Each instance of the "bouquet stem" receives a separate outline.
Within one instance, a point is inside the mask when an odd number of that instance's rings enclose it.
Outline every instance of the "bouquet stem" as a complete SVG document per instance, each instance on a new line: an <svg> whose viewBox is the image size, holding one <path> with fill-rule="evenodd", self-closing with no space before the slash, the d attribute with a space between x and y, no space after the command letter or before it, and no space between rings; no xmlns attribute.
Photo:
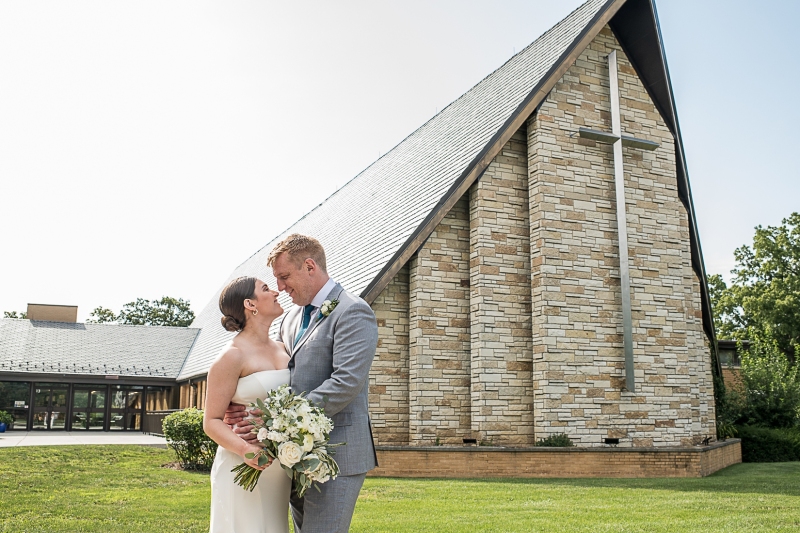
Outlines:
<svg viewBox="0 0 800 533"><path fill-rule="evenodd" d="M252 492L257 484L262 471L254 468L245 463L242 463L232 469L231 472L235 472L236 474L234 481L245 489Z"/></svg>

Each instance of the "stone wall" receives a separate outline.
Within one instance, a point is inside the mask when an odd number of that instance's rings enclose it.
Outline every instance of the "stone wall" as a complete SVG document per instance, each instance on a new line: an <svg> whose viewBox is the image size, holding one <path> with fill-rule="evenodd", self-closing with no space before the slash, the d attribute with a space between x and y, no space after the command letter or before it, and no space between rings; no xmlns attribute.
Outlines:
<svg viewBox="0 0 800 533"><path fill-rule="evenodd" d="M537 438L564 432L583 446L599 445L605 437L620 437L622 446L665 446L688 445L714 433L713 404L710 399L710 356L704 342L700 316L699 287L691 269L687 212L677 196L674 144L672 136L610 30L605 28L571 67L528 123L529 180L531 225L534 413ZM624 159L631 281L636 392L624 391L624 364L612 147L576 137L579 126L607 131L611 130L607 54L617 49L623 133L661 143L653 153L624 147Z"/></svg>
<svg viewBox="0 0 800 533"><path fill-rule="evenodd" d="M480 441L500 445L529 445L533 443L533 397L531 339L530 276L530 249L527 180L527 145L525 128L521 128L509 141L470 190L470 277L471 391L471 411L472 429Z"/></svg>
<svg viewBox="0 0 800 533"><path fill-rule="evenodd" d="M410 444L461 444L464 438L473 438L470 419L469 248L469 205L465 196L450 211L410 262L409 275L409 438Z"/></svg>
<svg viewBox="0 0 800 533"><path fill-rule="evenodd" d="M369 405L375 441L381 444L408 444L409 439L409 269L406 265L398 273L392 281L373 303L372 307L376 316L379 334L378 346L370 373L369 392Z"/></svg>

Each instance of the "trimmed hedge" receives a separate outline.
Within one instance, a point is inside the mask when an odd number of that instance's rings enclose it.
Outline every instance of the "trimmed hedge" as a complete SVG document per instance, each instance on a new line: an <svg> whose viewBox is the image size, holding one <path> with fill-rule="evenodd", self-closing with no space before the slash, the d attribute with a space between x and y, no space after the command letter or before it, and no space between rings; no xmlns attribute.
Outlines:
<svg viewBox="0 0 800 533"><path fill-rule="evenodd" d="M217 450L218 445L203 432L203 411L193 408L189 408L169 415L163 420L163 431L168 447L174 451L182 467L186 469L210 470Z"/></svg>
<svg viewBox="0 0 800 533"><path fill-rule="evenodd" d="M738 437L742 439L742 462L777 462L800 461L800 430L793 428L767 428L752 426L737 426Z"/></svg>

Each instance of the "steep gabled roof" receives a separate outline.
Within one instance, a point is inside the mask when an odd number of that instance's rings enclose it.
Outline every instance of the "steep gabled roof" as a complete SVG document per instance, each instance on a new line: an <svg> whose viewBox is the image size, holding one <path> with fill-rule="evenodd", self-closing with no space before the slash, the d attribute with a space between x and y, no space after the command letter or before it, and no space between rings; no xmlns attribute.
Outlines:
<svg viewBox="0 0 800 533"><path fill-rule="evenodd" d="M329 272L336 280L371 303L422 244L455 203L481 175L502 147L535 110L582 51L605 25L613 22L613 17L628 4L645 6L653 16L647 21L635 13L620 25L641 24L656 29L642 38L656 41L657 57L647 53L641 60L666 66L653 5L646 0L589 0L447 107L300 220L270 242L236 269L220 288L239 275L254 275L274 284L274 277L265 264L268 253L276 243L293 232L316 236L326 248ZM219 290L192 325L202 330L178 378L184 379L205 373L213 359L232 335L221 328L217 302ZM705 280L684 164L682 179L686 185L686 194L681 196L690 214L693 237L693 260L699 276ZM668 76L647 78L646 84L661 111L674 111L671 87L656 93L647 84L649 80L660 88L669 82ZM677 119L670 121L665 114L668 124L677 133ZM639 36L644 28L629 28L629 33ZM292 304L284 296L281 301L286 309Z"/></svg>
<svg viewBox="0 0 800 533"><path fill-rule="evenodd" d="M46 374L96 376L115 375L125 377L175 379L187 356L198 334L198 330L194 328L51 322L19 319L0 319L0 372L19 374Z"/></svg>

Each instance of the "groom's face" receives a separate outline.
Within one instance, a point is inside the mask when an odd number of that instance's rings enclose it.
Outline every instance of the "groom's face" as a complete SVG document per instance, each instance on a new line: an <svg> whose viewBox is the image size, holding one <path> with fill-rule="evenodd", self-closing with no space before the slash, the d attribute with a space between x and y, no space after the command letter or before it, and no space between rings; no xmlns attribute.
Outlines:
<svg viewBox="0 0 800 533"><path fill-rule="evenodd" d="M283 253L275 259L272 268L275 276L277 280L278 290L287 293L291 298L294 304L301 306L309 304L315 295L313 277L312 279L313 272L308 269L304 263L297 264L289 257L287 253Z"/></svg>

